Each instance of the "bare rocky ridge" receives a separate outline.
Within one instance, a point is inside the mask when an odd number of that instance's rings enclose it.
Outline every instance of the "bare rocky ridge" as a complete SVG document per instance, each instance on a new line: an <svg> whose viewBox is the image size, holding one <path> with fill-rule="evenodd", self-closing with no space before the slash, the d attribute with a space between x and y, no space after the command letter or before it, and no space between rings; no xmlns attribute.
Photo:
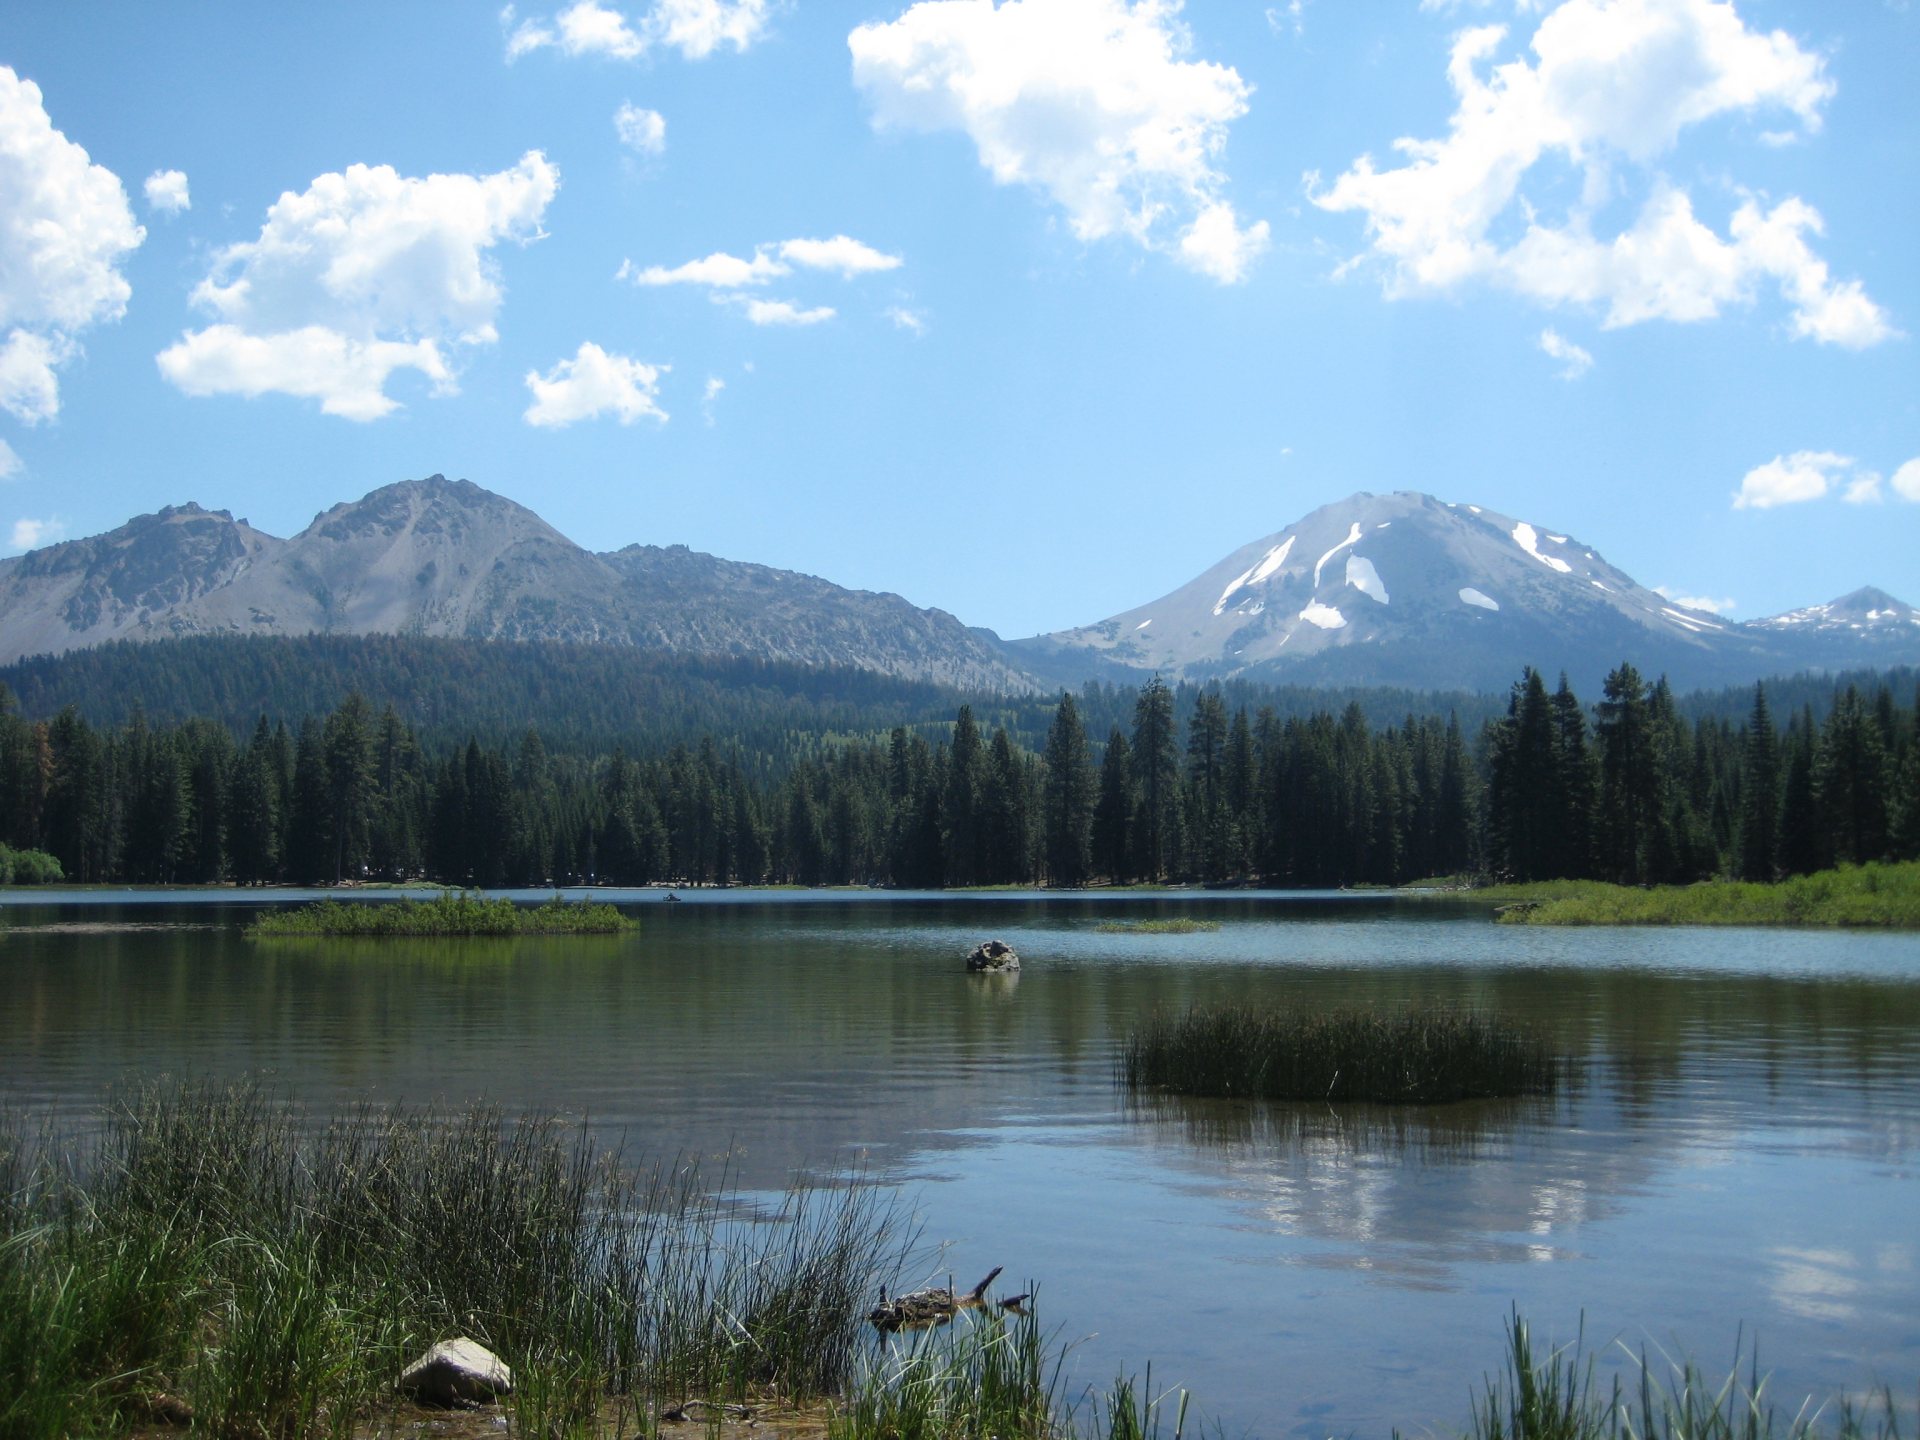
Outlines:
<svg viewBox="0 0 1920 1440"><path fill-rule="evenodd" d="M326 511L289 541L269 536L222 512L187 504L138 518L111 532L0 560L0 662L38 653L60 653L114 639L148 640L195 634L396 634L608 644L862 668L915 679L993 691L1029 689L1033 683L990 642L942 611L917 608L897 595L846 590L813 577L717 559L687 549L634 546L611 555L594 554L568 540L530 510L471 483L437 476L387 486Z"/></svg>

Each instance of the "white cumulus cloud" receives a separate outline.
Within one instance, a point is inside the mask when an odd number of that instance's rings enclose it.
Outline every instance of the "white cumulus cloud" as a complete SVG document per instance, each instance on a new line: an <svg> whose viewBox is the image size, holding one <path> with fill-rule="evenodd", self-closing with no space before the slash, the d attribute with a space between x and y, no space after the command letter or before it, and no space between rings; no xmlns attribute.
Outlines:
<svg viewBox="0 0 1920 1440"><path fill-rule="evenodd" d="M0 439L0 481L12 479L19 474L24 467L18 455L4 439Z"/></svg>
<svg viewBox="0 0 1920 1440"><path fill-rule="evenodd" d="M1775 458L1748 471L1734 497L1734 508L1768 508L1820 499L1827 495L1854 464L1853 458L1830 452L1801 451Z"/></svg>
<svg viewBox="0 0 1920 1440"><path fill-rule="evenodd" d="M899 329L905 330L917 337L925 334L928 328L927 316L924 312L903 306L895 305L887 308L884 312L885 317Z"/></svg>
<svg viewBox="0 0 1920 1440"><path fill-rule="evenodd" d="M38 86L0 65L0 407L28 424L53 419L59 407L57 368L79 353L75 337L90 326L121 319L132 289L119 268L124 256L142 244L146 232L135 222L122 182L53 126Z"/></svg>
<svg viewBox="0 0 1920 1440"><path fill-rule="evenodd" d="M715 302L738 308L753 324L765 326L810 326L834 318L837 312L829 306L804 307L792 301L763 299L744 293L794 275L797 269L826 273L849 282L867 274L898 269L903 260L841 233L828 239L799 238L759 245L748 258L721 251L674 266L637 266L630 259L622 264L615 277L643 287L690 285L707 288Z"/></svg>
<svg viewBox="0 0 1920 1440"><path fill-rule="evenodd" d="M742 52L764 37L770 21L769 0L661 0L631 21L625 12L592 0L577 0L549 17L518 20L512 4L503 10L501 19L508 34L507 57L510 61L538 50L551 48L571 57L596 56L624 60L638 59L658 44L672 48L688 59L703 59L725 46Z"/></svg>
<svg viewBox="0 0 1920 1440"><path fill-rule="evenodd" d="M664 117L657 111L623 103L615 113L614 120L617 135L622 144L640 154L657 156L666 150L666 123Z"/></svg>
<svg viewBox="0 0 1920 1440"><path fill-rule="evenodd" d="M1847 503L1859 505L1880 503L1884 498L1882 490L1883 479L1877 472L1863 471L1847 481L1841 498Z"/></svg>
<svg viewBox="0 0 1920 1440"><path fill-rule="evenodd" d="M65 534L66 526L63 521L56 519L19 518L14 522L11 533L11 547L21 551L33 549L56 542Z"/></svg>
<svg viewBox="0 0 1920 1440"><path fill-rule="evenodd" d="M1897 468L1890 480L1890 484L1895 494L1907 501L1920 503L1920 457L1907 461Z"/></svg>
<svg viewBox="0 0 1920 1440"><path fill-rule="evenodd" d="M782 326L801 327L814 325L834 318L837 310L825 306L804 308L784 300L767 300L745 295L718 295L715 299L739 305L751 323L760 326Z"/></svg>
<svg viewBox="0 0 1920 1440"><path fill-rule="evenodd" d="M863 274L896 269L904 263L900 257L887 254L843 234L825 240L800 238L758 246L750 259L720 252L673 267L622 265L617 277L645 287L688 284L720 289L734 289L759 286L792 274L795 267L832 272L847 280Z"/></svg>
<svg viewBox="0 0 1920 1440"><path fill-rule="evenodd" d="M1265 222L1244 226L1222 194L1226 179L1219 166L1231 125L1246 113L1251 87L1229 66L1189 58L1194 45L1177 0L919 0L893 21L863 24L849 34L855 85L866 95L877 127L966 133L995 182L1037 187L1065 212L1075 235L1086 242L1123 234L1225 284L1241 279L1270 238Z"/></svg>
<svg viewBox="0 0 1920 1440"><path fill-rule="evenodd" d="M887 254L841 233L826 240L798 238L783 242L777 247L782 261L805 268L828 271L849 279L862 274L898 269L904 263L900 257Z"/></svg>
<svg viewBox="0 0 1920 1440"><path fill-rule="evenodd" d="M616 276L639 286L654 287L683 284L732 289L766 284L773 279L790 274L792 269L762 249L747 259L720 252L673 267L654 265L642 268L625 261Z"/></svg>
<svg viewBox="0 0 1920 1440"><path fill-rule="evenodd" d="M152 172L144 182L144 193L149 209L167 213L176 213L189 210L191 206L188 178L184 172L176 169Z"/></svg>
<svg viewBox="0 0 1920 1440"><path fill-rule="evenodd" d="M709 376L705 383L702 401L702 412L706 426L712 427L715 423L716 402L726 387L725 380L715 376Z"/></svg>
<svg viewBox="0 0 1920 1440"><path fill-rule="evenodd" d="M1718 598L1685 594L1665 586L1654 586L1654 592L1682 607L1719 615L1726 615L1736 607L1736 601L1731 597Z"/></svg>
<svg viewBox="0 0 1920 1440"><path fill-rule="evenodd" d="M1896 334L1888 315L1855 280L1836 281L1808 243L1823 232L1819 212L1796 196L1769 207L1751 196L1738 203L1724 235L1697 217L1691 196L1656 168L1689 127L1722 117L1785 111L1811 134L1835 89L1822 58L1783 32L1750 30L1727 0L1566 0L1539 22L1525 54L1503 59L1509 35L1503 24L1466 29L1454 38L1447 74L1458 101L1445 137L1394 141L1401 163L1382 169L1364 154L1328 188L1309 175L1309 195L1322 209L1364 216L1369 258L1383 267L1388 295L1446 290L1476 279L1501 285L1539 303L1598 309L1609 328L1652 320L1699 321L1751 300L1769 282L1789 303L1795 335L1858 349ZM1540 212L1522 186L1531 175L1549 186L1567 169L1580 179L1579 196L1557 221ZM1623 229L1604 234L1600 215L1637 174L1645 179L1637 215Z"/></svg>
<svg viewBox="0 0 1920 1440"><path fill-rule="evenodd" d="M528 424L541 427L562 427L609 414L625 426L645 416L665 422L669 415L657 404L659 378L670 367L653 365L607 351L592 342L582 342L574 357L557 362L545 375L529 370L524 382L535 398L522 416Z"/></svg>
<svg viewBox="0 0 1920 1440"><path fill-rule="evenodd" d="M1594 364L1592 355L1581 346L1564 338L1551 327L1542 330L1538 341L1540 349L1550 357L1561 362L1560 378L1571 381L1581 378Z"/></svg>
<svg viewBox="0 0 1920 1440"><path fill-rule="evenodd" d="M270 208L258 238L222 248L191 298L217 322L187 335L156 357L163 376L192 395L281 393L320 400L323 412L368 421L397 408L384 386L397 369L417 370L442 394L457 388L448 346L491 343L504 292L491 250L505 240L525 244L541 236L540 221L560 182L557 170L536 150L509 169L490 175L444 174L405 178L389 166L356 165L317 177L303 193L285 192Z"/></svg>

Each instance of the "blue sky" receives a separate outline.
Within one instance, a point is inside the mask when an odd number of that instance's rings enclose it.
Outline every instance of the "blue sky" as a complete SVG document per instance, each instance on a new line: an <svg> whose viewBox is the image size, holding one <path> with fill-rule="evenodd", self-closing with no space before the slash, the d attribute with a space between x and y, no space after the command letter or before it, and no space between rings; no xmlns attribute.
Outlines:
<svg viewBox="0 0 1920 1440"><path fill-rule="evenodd" d="M1355 490L1423 489L1570 532L1643 581L1751 618L1874 584L1920 600L1920 6L1759 0L1282 0L923 0L918 5L764 0L287 6L21 3L0 19L0 551L92 533L189 498L291 535L329 503L439 471L510 495L589 548L675 543L899 594L1013 636L1086 623L1165 593L1237 547Z"/></svg>

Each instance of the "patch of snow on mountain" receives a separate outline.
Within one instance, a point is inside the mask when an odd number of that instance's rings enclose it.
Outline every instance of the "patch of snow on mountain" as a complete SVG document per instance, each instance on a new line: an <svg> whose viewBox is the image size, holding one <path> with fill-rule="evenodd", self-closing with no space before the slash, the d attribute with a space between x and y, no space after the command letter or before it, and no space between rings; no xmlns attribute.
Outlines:
<svg viewBox="0 0 1920 1440"><path fill-rule="evenodd" d="M1560 544L1567 544L1567 536L1547 535L1545 538L1553 543Z"/></svg>
<svg viewBox="0 0 1920 1440"><path fill-rule="evenodd" d="M1381 530L1389 527L1394 522L1388 521L1390 522L1381 522L1375 526L1376 530Z"/></svg>
<svg viewBox="0 0 1920 1440"><path fill-rule="evenodd" d="M1500 608L1498 602L1482 592L1472 587L1463 587L1458 592L1459 599L1467 604L1497 612Z"/></svg>
<svg viewBox="0 0 1920 1440"><path fill-rule="evenodd" d="M1474 514L1478 515L1482 513L1481 507L1470 505L1467 508Z"/></svg>
<svg viewBox="0 0 1920 1440"><path fill-rule="evenodd" d="M1347 558L1345 576L1346 582L1383 605L1389 603L1388 593L1373 562L1356 554Z"/></svg>
<svg viewBox="0 0 1920 1440"><path fill-rule="evenodd" d="M1561 573L1571 573L1571 566L1561 559L1542 554L1539 549L1539 536L1531 524L1523 521L1517 523L1511 533L1514 540L1519 547L1533 558Z"/></svg>
<svg viewBox="0 0 1920 1440"><path fill-rule="evenodd" d="M1665 613L1688 624L1717 630L1725 628L1722 624L1694 615L1686 614L1667 607L1662 607Z"/></svg>
<svg viewBox="0 0 1920 1440"><path fill-rule="evenodd" d="M1225 607L1232 596L1247 584L1254 571L1250 568L1228 584L1212 609L1212 614L1218 616L1222 614Z"/></svg>
<svg viewBox="0 0 1920 1440"><path fill-rule="evenodd" d="M1696 633L1708 629L1717 629L1722 627L1712 625L1702 622L1669 607L1662 607L1663 613Z"/></svg>
<svg viewBox="0 0 1920 1440"><path fill-rule="evenodd" d="M1598 580L1591 580L1590 583L1595 587L1609 594L1614 593L1608 587Z"/></svg>
<svg viewBox="0 0 1920 1440"><path fill-rule="evenodd" d="M1323 554L1315 565L1313 584L1316 589L1320 586L1322 570L1327 561L1340 551L1358 542L1363 530L1358 522L1353 522L1347 538Z"/></svg>
<svg viewBox="0 0 1920 1440"><path fill-rule="evenodd" d="M1257 584L1265 581L1285 563L1296 537L1291 535L1285 539L1281 545L1272 549L1252 572L1248 583Z"/></svg>
<svg viewBox="0 0 1920 1440"><path fill-rule="evenodd" d="M1151 625L1152 621L1151 617L1141 622L1136 626L1136 630L1142 630Z"/></svg>
<svg viewBox="0 0 1920 1440"><path fill-rule="evenodd" d="M1212 612L1216 616L1221 615L1231 597L1245 586L1262 582L1272 575L1285 561L1295 538L1289 535L1283 543L1270 549L1262 559L1230 583L1222 593Z"/></svg>
<svg viewBox="0 0 1920 1440"><path fill-rule="evenodd" d="M1339 610L1316 601L1309 604L1300 614L1300 618L1320 628L1330 630L1343 628L1347 623L1345 618Z"/></svg>

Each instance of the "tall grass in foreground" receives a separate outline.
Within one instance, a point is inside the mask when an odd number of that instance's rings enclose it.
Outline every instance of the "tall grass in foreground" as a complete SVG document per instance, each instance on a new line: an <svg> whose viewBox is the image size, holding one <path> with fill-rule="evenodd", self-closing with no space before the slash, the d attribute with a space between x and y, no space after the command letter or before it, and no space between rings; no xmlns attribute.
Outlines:
<svg viewBox="0 0 1920 1440"><path fill-rule="evenodd" d="M1604 1393L1595 1387L1595 1357L1584 1353L1580 1341L1536 1359L1529 1325L1517 1312L1508 1321L1504 1373L1487 1379L1481 1397L1475 1402L1467 1440L1818 1440L1900 1440L1898 1411L1890 1390L1882 1390L1865 1411L1842 1399L1832 1415L1806 1401L1784 1415L1776 1408L1754 1346L1746 1348L1723 1380L1715 1381L1689 1360L1669 1363L1664 1379L1643 1351L1632 1355L1635 1378L1630 1386L1615 1378Z"/></svg>
<svg viewBox="0 0 1920 1440"><path fill-rule="evenodd" d="M1627 887L1596 881L1560 881L1501 887L1481 894L1481 898L1519 902L1499 916L1504 922L1547 925L1791 925L1920 929L1920 862L1844 866L1770 884L1715 880L1687 886Z"/></svg>
<svg viewBox="0 0 1920 1440"><path fill-rule="evenodd" d="M184 1401L198 1431L232 1437L349 1435L379 1409L401 1367L432 1342L461 1333L481 1340L514 1367L519 1388L508 1413L545 1431L593 1425L611 1396L630 1399L636 1414L692 1396L822 1396L845 1387L860 1349L862 1299L901 1264L907 1240L890 1203L876 1188L789 1189L776 1217L749 1222L713 1202L692 1169L634 1173L552 1118L507 1121L496 1111L360 1110L317 1132L258 1089L165 1084L137 1091L111 1106L103 1136L80 1161L11 1129L0 1142L0 1438L123 1432Z"/></svg>
<svg viewBox="0 0 1920 1440"><path fill-rule="evenodd" d="M1475 1098L1552 1093L1564 1066L1536 1032L1489 1015L1449 1010L1378 1013L1362 1011L1305 1012L1244 1005L1220 1005L1152 1015L1128 1034L1117 1065L1119 1082L1132 1089L1156 1088L1187 1095L1260 1099L1439 1103Z"/></svg>
<svg viewBox="0 0 1920 1440"><path fill-rule="evenodd" d="M327 899L292 911L272 912L254 920L245 933L250 938L343 937L458 937L620 933L637 929L639 922L623 915L612 904L568 901L558 895L536 907L521 907L504 898L488 899L468 893L447 893L425 902L410 900L345 903Z"/></svg>
<svg viewBox="0 0 1920 1440"><path fill-rule="evenodd" d="M1113 1440L1148 1440L1159 1435L1167 1408L1175 1408L1174 1440L1178 1440L1186 1418L1187 1393L1153 1397L1150 1370L1144 1384L1123 1376L1103 1393L1069 1397L1063 1382L1067 1347L1047 1342L1032 1311L1012 1315L991 1311L964 1312L952 1327L918 1333L902 1332L868 1361L850 1396L830 1420L826 1440Z"/></svg>

